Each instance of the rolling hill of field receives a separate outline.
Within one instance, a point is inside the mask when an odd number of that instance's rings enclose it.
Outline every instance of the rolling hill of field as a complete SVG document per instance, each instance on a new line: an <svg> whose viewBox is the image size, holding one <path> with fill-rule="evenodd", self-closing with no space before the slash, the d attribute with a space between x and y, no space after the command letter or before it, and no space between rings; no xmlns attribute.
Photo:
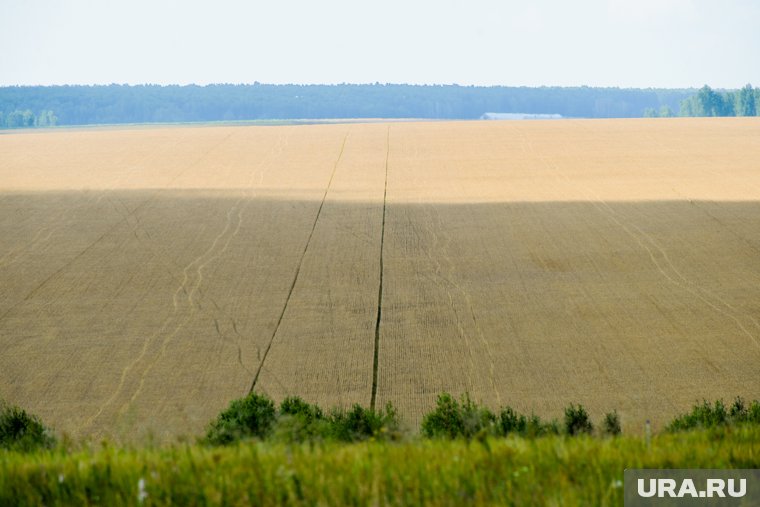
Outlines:
<svg viewBox="0 0 760 507"><path fill-rule="evenodd" d="M293 393L326 407L393 402L408 425L415 426L441 391L465 393L490 406L510 405L522 411L556 418L569 403L583 403L595 418L617 408L625 429L636 430L648 418L657 426L702 399L760 396L760 122L757 118L699 119L517 121L162 128L0 133L0 397L29 409L64 433L132 440L152 435L161 440L199 432L229 401L255 389L278 399Z"/></svg>

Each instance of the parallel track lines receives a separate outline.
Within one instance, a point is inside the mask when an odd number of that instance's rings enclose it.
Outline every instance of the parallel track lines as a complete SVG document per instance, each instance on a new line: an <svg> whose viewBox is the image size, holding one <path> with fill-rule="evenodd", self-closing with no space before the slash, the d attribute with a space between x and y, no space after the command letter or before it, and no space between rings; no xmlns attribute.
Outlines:
<svg viewBox="0 0 760 507"><path fill-rule="evenodd" d="M555 175L581 189L591 196L589 202L600 212L607 215L614 222L646 252L652 262L663 277L676 286L681 288L699 299L717 312L733 320L745 335L749 337L756 347L760 349L760 342L756 336L746 329L737 316L717 306L721 304L732 310L736 309L722 298L686 279L674 265L664 249L648 234L639 227L632 223L627 224L623 222L618 213L611 207L609 203L590 187L571 180L555 163L550 163L544 158L539 156L546 167L554 171ZM658 251L666 265L660 265L652 248ZM667 272L668 266L675 275L681 282L677 280ZM706 293L716 299L717 303L707 298L703 293ZM750 316L751 321L757 326L758 322ZM634 228L637 232L630 230Z"/></svg>
<svg viewBox="0 0 760 507"><path fill-rule="evenodd" d="M134 215L137 211L153 201L161 191L156 191L153 195L149 197L142 202L126 216L122 219L117 221L109 228L79 253L33 288L25 297L7 309L0 317L1 322L17 307L21 304L27 301L51 280L70 266L99 243L106 237L124 223L128 223L127 219L130 215ZM197 166L208 157L208 155L224 143L231 137L233 132L229 134L199 157L194 163L190 164L184 169L177 173L167 184L168 187L190 169Z"/></svg>
<svg viewBox="0 0 760 507"><path fill-rule="evenodd" d="M298 280L302 265L312 239L328 194L330 190L337 168L342 158L348 136L347 132L342 142L339 154L335 162L321 201L316 214L308 237L301 255L284 304L270 339L265 350L248 391L248 394L252 393L255 388L267 357L275 340L286 311Z"/></svg>

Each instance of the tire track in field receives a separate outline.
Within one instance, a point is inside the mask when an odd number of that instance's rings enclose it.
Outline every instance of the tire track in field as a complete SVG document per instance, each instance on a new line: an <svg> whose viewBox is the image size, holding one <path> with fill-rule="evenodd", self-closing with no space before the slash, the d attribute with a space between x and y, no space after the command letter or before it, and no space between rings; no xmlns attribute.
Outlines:
<svg viewBox="0 0 760 507"><path fill-rule="evenodd" d="M678 269L668 255L665 249L650 235L634 224L632 224L649 242L653 246L660 252L667 263L681 280L695 288L697 290L712 297L718 304L722 304L731 311L746 316L760 331L760 323L750 314L746 314L732 305L724 298L709 289L700 286L685 277ZM698 209L720 225L722 229L727 231L756 253L760 253L760 250L743 236L737 233L707 210L674 188L673 189L674 193L686 200ZM705 167L699 169L714 176L718 179L726 178L726 176L733 177L732 174L727 175L716 172ZM665 145L655 136L649 134L648 139L662 149L671 147ZM686 155L686 151L680 145L676 145L674 149L683 155ZM640 211L636 211L642 218L646 218ZM753 273L756 279L757 275Z"/></svg>
<svg viewBox="0 0 760 507"><path fill-rule="evenodd" d="M180 286L175 290L172 300L174 309L173 316L182 313L186 315L163 340L158 353L142 373L137 388L128 401L121 408L119 413L124 413L128 407L134 402L141 393L149 374L157 364L161 361L174 337L190 322L197 312L199 303L193 299L203 280L203 270L208 264L222 256L232 240L238 233L242 220L238 212L237 224L232 233L228 234L234 221L233 215L238 206L233 206L228 210L226 223L223 229L214 239L210 247L202 254L185 267L183 271L183 280ZM226 239L223 246L217 252L217 246L225 235ZM184 293L187 306L179 298L180 293ZM193 267L195 272L193 276L189 274Z"/></svg>
<svg viewBox="0 0 760 507"><path fill-rule="evenodd" d="M304 248L302 252L292 281L282 309L270 339L268 343L252 381L248 394L252 393L254 390L264 365L269 352L276 338L277 333L279 329L290 301L301 270L302 265L318 222L338 166L342 158L349 133L347 132L343 139L340 150L335 162L321 201L316 214Z"/></svg>
<svg viewBox="0 0 760 507"><path fill-rule="evenodd" d="M388 125L386 135L386 147L385 170L382 220L381 229L379 267L378 300L377 304L373 351L373 364L372 383L370 403L370 410L375 410L378 386L379 356L380 337L382 314L383 290L384 262L384 244L387 206L387 193L388 169L390 146L390 125Z"/></svg>
<svg viewBox="0 0 760 507"><path fill-rule="evenodd" d="M16 262L25 257L22 253L32 249L36 249L35 245L38 244L42 245L48 241L59 227L49 223L41 226L33 237L29 242L14 249L8 252L0 258L0 267L6 267ZM122 173L111 181L109 188L103 190L97 193L89 195L75 206L69 207L56 216L57 222L63 224L69 216L75 212L92 204L99 204L103 197L114 190L118 184L134 173L135 166L129 171ZM123 154L118 163L124 163L125 159ZM45 231L47 233L44 238L39 238Z"/></svg>
<svg viewBox="0 0 760 507"><path fill-rule="evenodd" d="M184 311L186 316L162 342L159 352L142 373L137 388L128 401L122 405L119 414L123 414L141 393L148 375L163 358L170 344L176 336L191 320L201 309L200 300L195 299L195 294L200 291L200 287L203 281L203 269L212 262L220 258L226 251L232 241L238 234L243 222L243 214L252 201L254 190L254 179L257 173L259 177L258 186L263 183L264 176L275 157L275 153L281 153L285 141L280 137L277 143L265 157L256 169L252 171L248 183L248 191L239 198L228 211L224 228L214 239L210 247L183 269L183 278L182 282L175 292L172 299L174 310L172 316ZM238 361L242 369L250 374L250 370L242 363L242 350L239 342L235 342ZM219 328L217 318L212 316L218 335L225 339ZM217 249L217 244L226 236L223 247ZM211 362L207 361L204 376ZM185 294L184 300L178 297L181 293ZM195 267L193 276L189 273Z"/></svg>
<svg viewBox="0 0 760 507"><path fill-rule="evenodd" d="M661 275L673 284L691 294L706 304L712 309L734 321L742 332L749 337L755 346L760 350L760 342L756 336L747 330L738 317L719 307L720 304L733 308L724 299L717 296L713 296L718 302L712 301L703 294L704 290L693 282L686 279L674 265L663 248L649 235L640 228L634 224L626 224L613 207L589 186L580 184L566 175L556 164L552 163L541 157L543 163L565 181L584 191L590 197L589 201L601 213L606 215L611 219L645 251ZM659 251L665 262L661 265L652 249ZM668 267L675 274L675 278L668 273ZM680 282L676 278L681 278Z"/></svg>
<svg viewBox="0 0 760 507"><path fill-rule="evenodd" d="M171 253L154 244L154 240L145 228L140 223L139 216L135 216L135 225L128 220L134 236L137 240L151 255L154 261L163 266L167 274L177 283L181 285L180 276L176 274L174 270L180 271L184 269L177 264L171 261L166 261L167 258L171 258ZM232 344L237 348L237 359L240 367L250 375L254 374L244 364L242 360L242 350L240 344L242 337L238 331L236 321L227 311L220 307L216 300L210 296L202 292L199 287L198 292L200 299L198 299L198 305L200 311L200 303L205 300L209 301L220 315L230 321L232 332L238 339L230 339L225 332L221 331L216 316L210 310L210 306L203 309L209 309L209 316L216 322L217 332L222 340ZM119 199L109 199L119 213L117 203L129 214L129 211L125 204ZM140 232L145 235L148 239L140 238Z"/></svg>
<svg viewBox="0 0 760 507"><path fill-rule="evenodd" d="M553 173L555 181L555 186L559 191L560 196L564 188L558 182L562 181L574 183L577 187L578 184L572 181L560 171L556 164L552 164L548 159L537 152L524 130L515 127L521 135L523 150L529 152L531 156L540 161L544 167ZM644 374L645 370L636 356L633 355L629 358L634 362L640 373ZM629 393L625 390L620 391L634 404L638 403L636 399ZM594 300L584 290L584 294L587 300L596 308ZM603 366L595 357L594 359L598 368L604 375ZM588 202L599 211L597 203L590 201ZM669 397L667 401L669 402L674 410L676 409ZM614 326L609 323L605 316L605 320L614 330ZM678 333L684 335L681 331Z"/></svg>
<svg viewBox="0 0 760 507"><path fill-rule="evenodd" d="M542 162L545 167L553 172L557 181L563 181L571 184L591 197L587 200L597 211L606 216L628 235L646 254L661 276L680 289L691 294L717 312L733 320L744 333L757 345L755 338L744 326L737 317L719 308L715 302L704 296L703 292L710 293L705 289L688 280L676 267L666 252L652 237L648 235L639 227L623 218L614 208L589 186L585 186L569 177L563 172L557 164L553 163L545 157L538 154L530 143L529 147L532 153ZM704 352L700 352L703 361L715 371L717 369ZM675 327L671 320L664 315L663 316L679 335L684 336L684 332ZM662 312L658 305L654 304L658 311ZM658 258L657 251L662 255L662 259ZM566 153L570 154L571 150L566 149ZM580 126L588 131L584 124ZM634 210L642 215L634 206ZM719 372L725 377L725 372ZM713 294L714 298L719 298ZM681 279L680 283L677 278Z"/></svg>
<svg viewBox="0 0 760 507"><path fill-rule="evenodd" d="M495 381L495 368L493 352L483 332L475 313L474 305L470 294L459 284L454 281L455 266L450 257L446 252L453 239L449 233L441 226L440 229L447 240L441 249L444 259L448 266L448 276L441 276L441 278L447 282L459 292L463 298L467 306L474 328L488 360L489 364L489 382L496 398L497 404L501 407L501 397ZM443 267L438 262L439 268ZM459 319L457 314L457 321Z"/></svg>
<svg viewBox="0 0 760 507"><path fill-rule="evenodd" d="M22 257L21 252L32 249L32 248L38 241L43 232L47 231L47 235L43 239L39 240L40 243L44 243L49 240L53 232L48 226L44 226L39 228L36 233L30 241L9 251L0 258L0 267L6 267L18 261Z"/></svg>
<svg viewBox="0 0 760 507"><path fill-rule="evenodd" d="M760 331L760 324L755 318L737 309L721 296L701 286L684 276L681 271L677 268L664 248L649 234L634 223L629 223L630 227L636 230L638 235L632 234L626 229L627 233L636 239L639 243L648 253L660 272L670 281L698 298L719 313L733 320L742 331L760 348L760 343L755 335L748 331L735 314L749 318ZM576 186L580 187L593 196L594 200L603 206L611 218L620 216L608 202L603 199L589 186L581 186L573 181ZM652 250L643 245L639 238L649 245L661 255L665 269L670 269L675 276L680 279L682 283L680 283L669 276L656 260ZM566 181L572 181L558 169L555 164L555 170L561 174ZM639 215L645 218L640 211L636 211ZM622 226L621 221L615 220L615 222ZM716 172L708 171L712 174L719 176ZM727 310L719 307L724 306Z"/></svg>
<svg viewBox="0 0 760 507"><path fill-rule="evenodd" d="M187 282L184 278L182 283L175 292L172 299L174 306L174 312L165 319L158 331L143 341L143 345L140 352L137 357L122 370L119 382L116 388L112 394L99 408L96 412L84 421L82 428L86 428L92 425L102 414L106 408L112 404L122 392L125 385L129 373L145 356L152 341L164 331L172 320L177 310L176 301L177 296ZM231 131L218 143L209 149L191 164L174 176L166 186L167 188L189 170L196 167L201 163L214 151L226 142L232 135L235 131ZM129 219L133 218L139 222L136 216L137 212L156 198L160 192L158 189L152 196L145 200L132 210L127 210L127 214L119 221L117 225L125 223L131 226ZM114 227L105 233L104 236L116 228ZM101 238L90 246L94 246ZM191 266L186 266L186 270Z"/></svg>
<svg viewBox="0 0 760 507"><path fill-rule="evenodd" d="M469 335L465 329L452 295L450 289L446 284L452 287L456 285L444 275L441 263L437 258L433 256L432 252L440 252L445 256L443 249L439 246L440 242L440 237L434 232L432 212L428 212L428 221L431 225L429 230L433 239L433 243L430 249L422 248L423 243L419 235L412 225L411 228L417 237L422 250L434 268L435 278L429 278L440 290L446 294L451 309L455 318L457 333L464 343L467 349L468 367L466 370L467 390L469 392L473 389L474 385L472 376L476 369L474 361L472 346L470 340Z"/></svg>
<svg viewBox="0 0 760 507"><path fill-rule="evenodd" d="M62 266L44 279L27 293L25 297L7 309L0 317L1 323L15 308L29 300L55 277L73 264L110 234L115 231L126 222L126 218L117 221L80 252L68 261ZM168 187L175 181L192 168L196 167L209 155L226 141L233 134L231 132L214 146L210 148L194 162L176 174L166 185ZM138 205L130 214L130 216L154 200L161 191L157 190L153 194Z"/></svg>
<svg viewBox="0 0 760 507"><path fill-rule="evenodd" d="M693 281L686 278L673 262L665 249L650 235L634 224L630 225L639 232L641 236L661 254L663 259L674 273L685 283L689 285L695 290L712 297L715 303L726 307L731 311L741 315L744 313L737 309L721 296L705 288L698 285ZM736 321L740 328L747 333L749 333L737 319L734 315L730 315L726 312L722 312ZM750 314L745 316L752 321L756 327L760 330L760 323ZM717 310L719 308L713 307Z"/></svg>

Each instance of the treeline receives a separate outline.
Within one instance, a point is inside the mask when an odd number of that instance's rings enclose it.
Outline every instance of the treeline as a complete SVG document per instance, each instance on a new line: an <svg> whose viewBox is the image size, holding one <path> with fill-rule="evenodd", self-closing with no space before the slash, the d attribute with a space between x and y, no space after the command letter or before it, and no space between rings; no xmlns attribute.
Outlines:
<svg viewBox="0 0 760 507"><path fill-rule="evenodd" d="M7 117L15 111L54 111L57 124L65 125L174 122L234 121L278 119L404 118L445 119L478 119L487 112L506 113L557 114L567 117L603 118L618 117L641 117L647 108L677 110L681 101L694 94L695 90L594 88L588 87L489 87L445 85L368 84L312 85L271 85L256 83L249 85L222 84L203 86L114 85L102 86L44 86L0 87L0 111Z"/></svg>
<svg viewBox="0 0 760 507"><path fill-rule="evenodd" d="M705 85L696 94L682 100L679 105L678 116L687 117L717 117L740 116L757 116L760 111L760 89L753 89L752 84L748 84L740 90L719 92ZM647 107L644 111L644 117L675 117L674 111L667 106L662 106L659 110Z"/></svg>
<svg viewBox="0 0 760 507"><path fill-rule="evenodd" d="M679 116L757 116L760 109L760 89L753 89L750 83L738 91L718 92L705 85L697 94L682 101L680 105Z"/></svg>
<svg viewBox="0 0 760 507"><path fill-rule="evenodd" d="M58 119L52 110L43 110L36 114L27 108L26 110L12 110L6 114L0 110L0 128L19 128L42 127L48 127L58 125Z"/></svg>

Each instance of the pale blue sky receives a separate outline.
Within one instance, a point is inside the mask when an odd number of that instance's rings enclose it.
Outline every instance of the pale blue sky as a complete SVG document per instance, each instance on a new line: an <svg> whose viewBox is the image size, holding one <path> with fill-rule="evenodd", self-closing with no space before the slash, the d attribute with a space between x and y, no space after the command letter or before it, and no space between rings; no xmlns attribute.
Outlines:
<svg viewBox="0 0 760 507"><path fill-rule="evenodd" d="M574 1L404 0L291 0L264 2L256 0L181 1L143 0L0 0L0 85L29 84L186 83L337 83L341 82L446 83L485 85L578 85L636 87L738 87L749 82L760 87L760 0L578 0Z"/></svg>

